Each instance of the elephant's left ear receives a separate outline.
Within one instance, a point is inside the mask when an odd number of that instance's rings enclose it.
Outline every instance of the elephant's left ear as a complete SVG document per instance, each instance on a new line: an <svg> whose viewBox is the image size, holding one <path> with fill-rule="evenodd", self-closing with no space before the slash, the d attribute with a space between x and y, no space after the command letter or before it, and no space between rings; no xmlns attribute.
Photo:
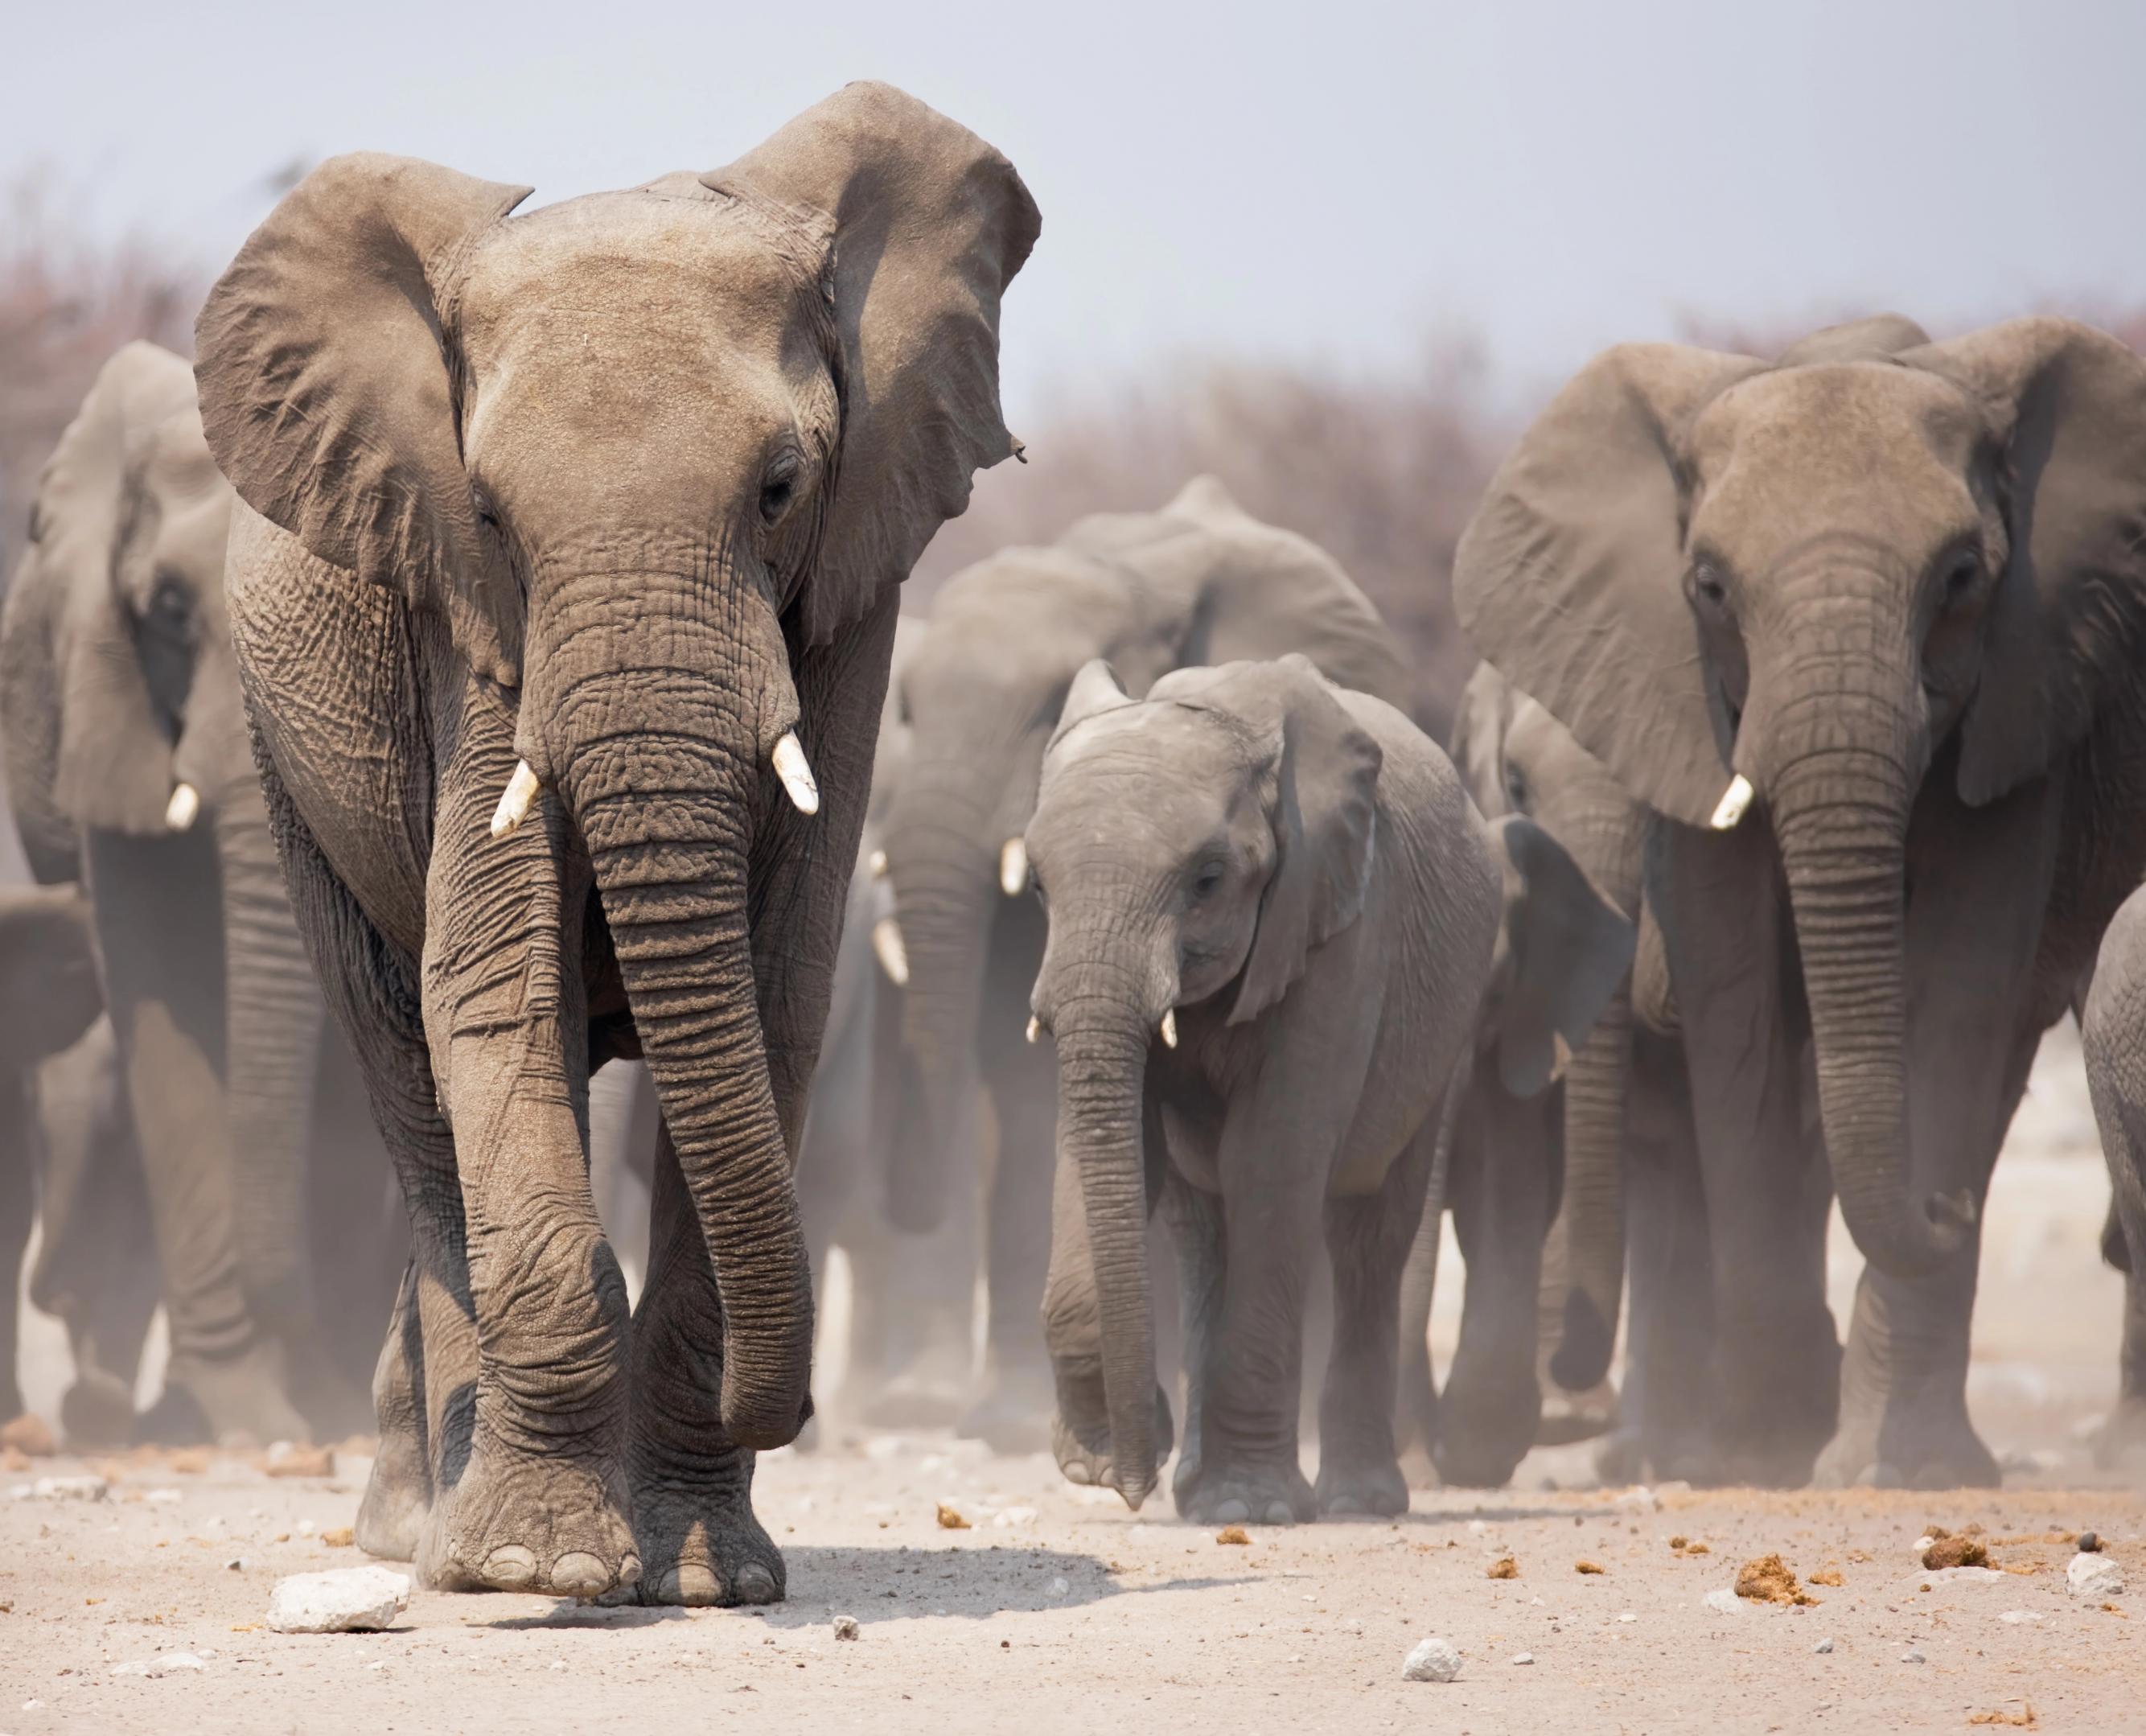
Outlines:
<svg viewBox="0 0 2146 1736"><path fill-rule="evenodd" d="M835 311L843 347L843 426L835 488L814 578L806 593L804 627L809 641L823 644L866 611L882 586L901 582L941 523L966 509L972 474L1019 451L1002 422L997 387L1000 298L1027 257L1041 227L1036 206L1010 162L981 139L913 97L883 83L857 82L813 107L731 166L701 178L718 192L741 191L832 219Z"/></svg>
<svg viewBox="0 0 2146 1736"><path fill-rule="evenodd" d="M2132 620L2146 625L2146 362L2113 337L2069 320L2030 317L1904 353L1901 360L1949 379L1981 403L2004 446L2001 479L2011 540L2010 555L1993 598L1981 682L1963 721L1959 792L1971 806L1990 802L2043 771L2087 733L2101 699L2131 674L2132 650L2124 628Z"/></svg>

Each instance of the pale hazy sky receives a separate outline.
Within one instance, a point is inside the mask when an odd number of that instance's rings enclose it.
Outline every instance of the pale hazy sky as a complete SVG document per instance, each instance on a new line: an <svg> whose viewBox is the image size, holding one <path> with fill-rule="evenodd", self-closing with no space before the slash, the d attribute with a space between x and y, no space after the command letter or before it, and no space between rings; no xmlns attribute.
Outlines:
<svg viewBox="0 0 2146 1736"><path fill-rule="evenodd" d="M263 178L292 160L363 147L425 156L491 178L535 183L540 201L726 162L809 102L857 76L894 81L985 134L1020 167L1044 212L1043 239L1005 312L1006 395L1016 422L1055 395L1190 353L1284 357L1363 372L1410 367L1427 332L1476 332L1503 377L1544 379L1616 338L1666 333L1680 312L1769 322L1883 303L1951 327L2039 303L2145 301L2146 7L2137 0L1509 0L1480 6L1085 4L914 5L847 0L816 4L362 0L337 6L28 3L5 26L0 183L45 163L81 193L100 232L139 227L220 264L267 207Z"/></svg>

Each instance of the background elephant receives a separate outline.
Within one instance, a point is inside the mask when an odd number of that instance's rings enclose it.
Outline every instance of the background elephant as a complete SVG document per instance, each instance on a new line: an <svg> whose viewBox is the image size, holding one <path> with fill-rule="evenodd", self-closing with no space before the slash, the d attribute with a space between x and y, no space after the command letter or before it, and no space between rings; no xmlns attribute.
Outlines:
<svg viewBox="0 0 2146 1736"><path fill-rule="evenodd" d="M2096 1440L2096 1457L2106 1466L2146 1451L2146 889L2129 897L2105 932L2080 1022L2089 1083L2113 1188L2112 1221L2103 1240L2105 1253L2125 1274L2125 1300L2118 1401Z"/></svg>
<svg viewBox="0 0 2146 1736"><path fill-rule="evenodd" d="M1033 1013L1055 1036L1061 1107L1046 1332L1058 1381L1060 1464L1075 1481L1110 1484L1138 1509L1169 1449L1168 1414L1155 1383L1144 1230L1152 1204L1163 1201L1178 1253L1189 1393L1174 1499L1188 1519L1285 1523L1322 1514L1401 1513L1409 1504L1393 1439L1400 1275L1431 1179L1444 1105L1490 978L1501 899L1496 851L1447 760L1404 716L1380 700L1330 686L1305 656L1170 673L1133 701L1098 661L1076 678L1046 759L1027 846L1050 926ZM1305 1280L1322 1219L1335 1284L1334 1344L1320 1412L1320 1469L1315 1491L1298 1469L1298 1390Z"/></svg>
<svg viewBox="0 0 2146 1736"><path fill-rule="evenodd" d="M164 1401L144 1426L163 1437L276 1439L339 1434L365 1424L364 1392L397 1263L385 1164L377 1141L351 1114L355 1076L347 1048L332 1037L283 890L241 711L221 581L231 494L204 445L188 365L157 346L134 342L108 361L45 470L33 515L33 539L0 626L0 698L14 812L32 867L44 881L82 881L93 908L97 957L147 1184L172 1344ZM75 1236L74 1225L51 1219L56 1245Z"/></svg>
<svg viewBox="0 0 2146 1736"><path fill-rule="evenodd" d="M1477 646L1653 811L1644 896L1659 921L1688 1060L1713 1260L1719 1472L1739 1481L1800 1483L1823 1449L1826 1477L1941 1486L1994 1482L1998 1469L1967 1419L1964 1388L1980 1199L2041 1033L2061 1012L2146 853L2146 823L2120 781L2146 734L2146 703L2127 676L2146 598L2146 362L2105 334L2059 319L2022 319L1940 344L1891 316L1823 332L1771 362L1671 345L1621 346L1584 368L1535 422L1496 476L1459 551L1455 601ZM1843 1373L1824 1290L1824 1228L1833 1189L1868 1266Z"/></svg>
<svg viewBox="0 0 2146 1736"><path fill-rule="evenodd" d="M211 292L197 327L203 417L217 461L239 491L227 581L240 662L293 900L337 1012L356 1042L412 1216L414 1255L375 1384L382 1438L359 1534L376 1553L414 1555L425 1583L707 1604L779 1598L782 1559L751 1511L751 1450L791 1440L807 1414L813 1306L791 1175L862 824L901 580L938 524L965 505L972 471L1011 454L996 391L999 302L1038 233L1036 209L1009 162L966 130L887 86L859 83L821 102L732 165L509 217L528 191L377 154L332 159L284 197ZM632 1319L586 1179L586 1079L605 1060L639 1054L661 1105L646 1280Z"/></svg>
<svg viewBox="0 0 2146 1736"><path fill-rule="evenodd" d="M1509 814L1490 822L1503 875L1503 905L1491 974L1477 1018L1470 1064L1460 1078L1445 1155L1443 1204L1450 1206L1466 1275L1458 1345L1442 1399L1434 1389L1427 1345L1440 1214L1426 1210L1403 1283L1400 1423L1426 1445L1445 1484L1500 1487L1538 1438L1545 1391L1539 1371L1545 1249L1567 1180L1564 1081L1605 1007L1624 990L1633 951L1634 924L1589 880L1553 834L1522 814ZM1614 1176L1607 1203L1589 1202L1616 1232Z"/></svg>
<svg viewBox="0 0 2146 1736"><path fill-rule="evenodd" d="M1050 1053L1021 1041L1046 926L1027 889L1021 838L1035 803L1044 751L1075 673L1090 658L1104 658L1135 696L1174 668L1301 651L1339 684L1403 704L1410 686L1392 638L1375 609L1330 558L1303 538L1250 518L1212 478L1199 478L1159 511L1093 515L1074 524L1050 547L1009 549L959 574L944 587L898 694L911 735L908 766L887 809L886 849L911 975L903 1020L905 1080L887 1210L896 1223L920 1230L937 1222L960 1179L974 1175L977 1082L988 1095L993 1153L985 1210L989 1309L986 1390L962 1426L1006 1451L1036 1446L1051 1401L1035 1322L1047 1257L1057 1084Z"/></svg>

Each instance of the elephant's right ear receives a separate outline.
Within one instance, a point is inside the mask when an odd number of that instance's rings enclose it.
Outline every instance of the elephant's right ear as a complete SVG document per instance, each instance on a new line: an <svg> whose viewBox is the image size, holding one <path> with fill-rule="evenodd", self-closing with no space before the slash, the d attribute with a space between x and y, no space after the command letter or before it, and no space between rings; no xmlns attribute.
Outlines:
<svg viewBox="0 0 2146 1736"><path fill-rule="evenodd" d="M1458 616L1481 654L1552 714L1634 794L1654 808L1693 826L1708 826L1731 776L1718 741L1690 612L1684 598L1683 442L1698 412L1727 387L1767 366L1755 359L1676 345L1644 344L1614 347L1585 367L1539 417L1494 477L1456 551L1453 586Z"/></svg>
<svg viewBox="0 0 2146 1736"><path fill-rule="evenodd" d="M1046 753L1056 749L1061 740L1073 728L1098 714L1134 704L1108 662L1101 658L1093 658L1081 666L1071 682Z"/></svg>
<svg viewBox="0 0 2146 1736"><path fill-rule="evenodd" d="M1485 817L1495 820L1509 811L1503 769L1505 735L1514 710L1514 690L1492 663L1480 663L1466 682L1455 714L1449 753L1476 806Z"/></svg>
<svg viewBox="0 0 2146 1736"><path fill-rule="evenodd" d="M1601 892L1550 834L1525 816L1510 816L1495 823L1494 832L1505 866L1505 895L1502 936L1508 968L1496 1025L1500 1081L1510 1095L1524 1099L1536 1095L1561 1075L1565 1062L1581 1045L1633 965L1634 925Z"/></svg>
<svg viewBox="0 0 2146 1736"><path fill-rule="evenodd" d="M901 583L941 524L966 509L973 474L1020 451L1001 418L997 382L1000 298L1027 257L1041 228L1035 202L1007 158L964 127L890 85L861 81L813 107L731 166L701 178L718 192L741 191L832 220L835 314L842 347L842 427L835 493L803 610L807 641L822 644L866 611L883 586Z"/></svg>
<svg viewBox="0 0 2146 1736"><path fill-rule="evenodd" d="M503 553L480 532L462 458L452 367L442 338L442 312L470 242L524 200L531 189L484 182L420 160L357 152L324 162L278 203L212 288L197 322L197 375L204 429L218 465L245 501L324 561L400 590L412 605L443 612L472 668L507 685L518 685L522 612Z"/></svg>

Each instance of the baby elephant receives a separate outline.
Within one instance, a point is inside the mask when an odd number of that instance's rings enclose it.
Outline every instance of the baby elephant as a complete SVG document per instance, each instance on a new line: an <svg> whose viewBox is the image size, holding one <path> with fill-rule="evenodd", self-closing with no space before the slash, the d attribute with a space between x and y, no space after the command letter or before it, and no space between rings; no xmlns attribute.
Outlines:
<svg viewBox="0 0 2146 1736"><path fill-rule="evenodd" d="M2146 887L2129 897L2105 932L2080 1021L2086 1070L2112 1185L2112 1211L2103 1239L2104 1255L2126 1274L2126 1301L2119 1359L2119 1401L2094 1442L2097 1461L2108 1469L2146 1453Z"/></svg>
<svg viewBox="0 0 2146 1736"><path fill-rule="evenodd" d="M1174 1493L1180 1514L1195 1521L1285 1523L1322 1514L1399 1514L1408 1505L1393 1436L1400 1280L1434 1167L1443 1105L1490 974L1502 901L1500 867L1490 835L1442 751L1387 703L1330 686L1304 656L1171 673L1135 703L1099 661L1076 677L1047 755L1026 850L1050 927L1032 1009L1056 1041L1060 1105L1052 1257L1044 1314L1058 1391L1057 1454L1072 1481L1110 1484L1138 1509L1170 1448L1169 1408L1156 1387L1144 1230L1160 1200L1178 1248L1190 1404ZM1320 1474L1315 1491L1300 1471L1297 1437L1305 1279L1322 1224L1334 1274L1334 1347L1320 1411Z"/></svg>

